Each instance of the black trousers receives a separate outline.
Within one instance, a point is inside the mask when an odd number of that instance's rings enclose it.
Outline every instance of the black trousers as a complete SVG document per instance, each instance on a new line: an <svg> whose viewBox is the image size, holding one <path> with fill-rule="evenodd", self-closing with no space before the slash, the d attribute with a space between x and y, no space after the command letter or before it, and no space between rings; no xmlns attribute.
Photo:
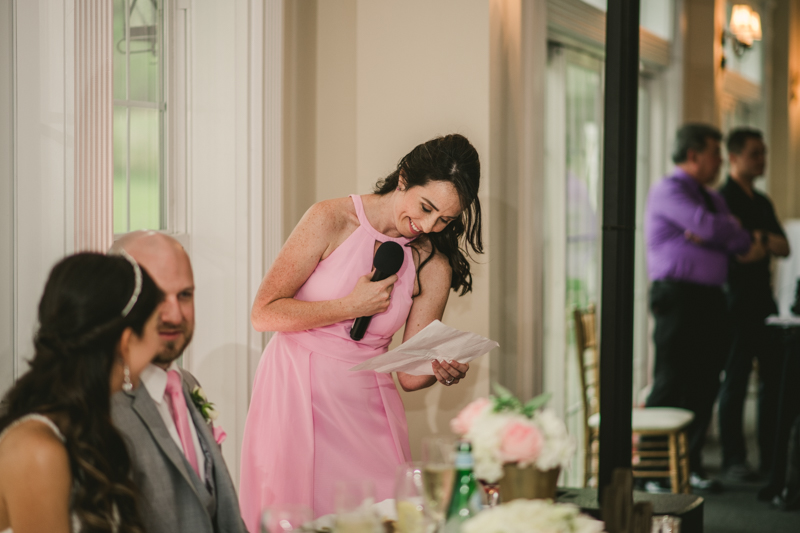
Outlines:
<svg viewBox="0 0 800 533"><path fill-rule="evenodd" d="M800 379L800 328L791 328L785 332L785 345L784 356L781 374L781 382L778 407L777 427L769 472L768 488L772 490L772 494L778 494L788 483L795 482L795 493L800 490L800 480L787 479L787 467L792 429L800 420L800 387L798 383ZM800 444L800 438L795 434L796 443ZM800 471L797 466L795 470Z"/></svg>
<svg viewBox="0 0 800 533"><path fill-rule="evenodd" d="M766 473L769 468L775 440L783 358L780 339L780 332L777 328L765 326L765 317L778 312L771 294L767 294L750 296L734 295L729 296L732 340L731 347L725 367L725 376L721 387L719 399L719 420L720 438L723 454L723 468L746 462L747 456L743 426L743 414L753 359L757 359L759 363L758 426L758 439L760 458L760 469Z"/></svg>
<svg viewBox="0 0 800 533"><path fill-rule="evenodd" d="M654 281L651 287L650 304L655 320L654 340L655 352L654 384L646 403L646 407L676 407L688 409L696 415L688 430L690 469L702 473L702 451L720 384L720 375L728 353L729 341L729 327L727 303L721 288L676 281Z"/></svg>

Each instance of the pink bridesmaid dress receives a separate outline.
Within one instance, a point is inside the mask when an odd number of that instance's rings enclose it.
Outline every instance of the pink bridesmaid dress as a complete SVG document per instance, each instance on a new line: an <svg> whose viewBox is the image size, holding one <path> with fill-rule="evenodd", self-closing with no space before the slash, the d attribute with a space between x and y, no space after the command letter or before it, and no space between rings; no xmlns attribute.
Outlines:
<svg viewBox="0 0 800 533"><path fill-rule="evenodd" d="M410 459L407 426L403 404L391 376L370 371L350 372L352 366L386 351L394 333L404 325L410 310L416 274L408 238L390 238L378 232L367 222L360 196L352 195L360 226L328 257L321 262L294 297L304 301L321 301L337 299L350 294L359 277L371 272L375 242L394 241L404 246L405 257L387 311L374 316L363 339L357 342L348 337L353 320L304 331L275 333L264 352L258 367L245 428L241 460L240 503L244 520L251 533L259 532L259 515L265 507L282 504L306 504L319 516L335 512L335 487L338 480L373 480L378 501L394 497L393 485L397 465Z"/></svg>

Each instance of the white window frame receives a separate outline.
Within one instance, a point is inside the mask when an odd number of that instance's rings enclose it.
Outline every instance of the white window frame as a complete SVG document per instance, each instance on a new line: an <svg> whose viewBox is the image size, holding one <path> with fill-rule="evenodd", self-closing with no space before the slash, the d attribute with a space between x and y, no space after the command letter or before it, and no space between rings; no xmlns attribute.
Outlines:
<svg viewBox="0 0 800 533"><path fill-rule="evenodd" d="M160 164L162 172L160 218L162 227L158 230L174 237L188 250L190 243L188 232L188 216L189 208L188 179L190 162L188 156L189 151L187 130L189 126L188 109L190 104L189 75L190 0L162 0L163 34L162 44L164 51L162 58L162 91L166 108L161 130L161 159ZM130 194L128 190L128 221L130 221ZM114 233L115 240L122 236L124 233Z"/></svg>
<svg viewBox="0 0 800 533"><path fill-rule="evenodd" d="M189 246L188 230L189 195L188 177L190 173L188 128L189 122L188 109L190 105L190 93L188 80L190 79L189 45L190 37L190 0L165 0L168 7L164 11L165 20L164 27L169 33L165 40L169 39L168 52L164 62L167 109L165 135L165 182L163 203L165 211L165 232L173 236L188 250Z"/></svg>

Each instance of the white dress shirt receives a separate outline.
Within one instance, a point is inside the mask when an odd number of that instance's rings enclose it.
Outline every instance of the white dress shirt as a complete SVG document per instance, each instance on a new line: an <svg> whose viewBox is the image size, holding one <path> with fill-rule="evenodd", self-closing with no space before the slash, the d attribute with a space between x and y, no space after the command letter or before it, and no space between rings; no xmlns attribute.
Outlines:
<svg viewBox="0 0 800 533"><path fill-rule="evenodd" d="M170 409L170 405L165 393L167 382L167 371L151 363L140 375L140 379L151 396L172 438L180 450L184 450ZM199 441L196 429L191 414L188 414L191 437L196 453L200 478L202 482L206 483L205 456ZM168 370L177 370L180 374L181 370L173 360Z"/></svg>

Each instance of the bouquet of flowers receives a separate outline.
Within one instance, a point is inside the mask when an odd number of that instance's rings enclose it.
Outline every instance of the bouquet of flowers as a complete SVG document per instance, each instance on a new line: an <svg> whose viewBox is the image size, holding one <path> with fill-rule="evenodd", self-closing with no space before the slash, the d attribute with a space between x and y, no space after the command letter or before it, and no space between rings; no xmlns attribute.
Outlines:
<svg viewBox="0 0 800 533"><path fill-rule="evenodd" d="M462 529L462 533L601 533L604 529L604 523L588 516L580 513L578 507L570 504L559 504L553 503L548 500L515 500L510 502L482 512L465 522Z"/></svg>
<svg viewBox="0 0 800 533"><path fill-rule="evenodd" d="M496 395L488 398L480 398L467 405L451 423L452 431L471 442L475 465L474 469L476 477L489 483L496 483L503 475L503 464L516 463L521 469L533 464L542 472L567 466L576 446L566 431L566 427L553 411L544 407L550 397L549 393L536 397L523 405L508 389L495 384Z"/></svg>

